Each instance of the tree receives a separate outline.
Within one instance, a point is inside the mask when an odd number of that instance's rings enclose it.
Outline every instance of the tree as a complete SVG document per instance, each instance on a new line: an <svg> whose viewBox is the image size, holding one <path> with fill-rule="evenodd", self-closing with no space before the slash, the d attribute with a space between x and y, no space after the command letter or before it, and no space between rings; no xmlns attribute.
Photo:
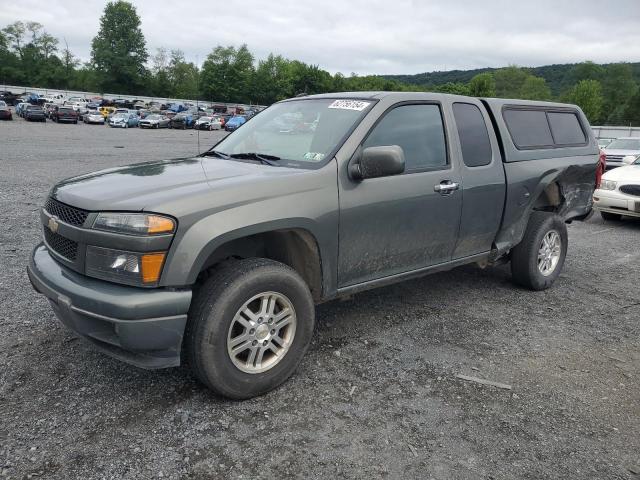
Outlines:
<svg viewBox="0 0 640 480"><path fill-rule="evenodd" d="M519 98L531 100L551 100L551 92L544 79L540 77L536 77L529 74L523 83L520 91Z"/></svg>
<svg viewBox="0 0 640 480"><path fill-rule="evenodd" d="M640 91L637 91L634 96L630 98L629 102L627 103L624 115L627 124L634 126L640 126Z"/></svg>
<svg viewBox="0 0 640 480"><path fill-rule="evenodd" d="M100 77L100 87L102 91L110 91L116 93L142 93L144 89L145 64L148 58L144 36L140 27L141 22L134 6L122 0L107 3L100 21L100 30L92 42L91 61Z"/></svg>
<svg viewBox="0 0 640 480"><path fill-rule="evenodd" d="M228 102L238 102L247 103L252 99L250 90L252 77L254 72L253 65L253 56L249 51L246 44L237 49L232 46L225 47L217 46L207 57L202 67L201 78L201 91L205 98Z"/></svg>
<svg viewBox="0 0 640 480"><path fill-rule="evenodd" d="M252 80L253 87L252 89L255 95L255 102L263 104L270 104L282 99L286 98L292 95L292 83L290 62L282 56L278 55L269 54L266 60L259 61Z"/></svg>
<svg viewBox="0 0 640 480"><path fill-rule="evenodd" d="M493 75L489 73L482 73L475 76L470 80L469 85L469 91L470 95L477 97L496 97L496 87L495 80Z"/></svg>
<svg viewBox="0 0 640 480"><path fill-rule="evenodd" d="M616 125L617 124L621 125L625 123L624 114L628 101L635 95L638 90L638 86L633 78L633 73L629 64L622 63L612 64L606 67L606 73L602 83L603 89L603 94L605 99L603 117L608 124Z"/></svg>
<svg viewBox="0 0 640 480"><path fill-rule="evenodd" d="M196 65L190 62L186 62L183 51L178 50L171 50L169 65L167 69L168 77L171 88L171 94L178 98L188 98L192 99L199 97L198 86L198 77L199 73Z"/></svg>
<svg viewBox="0 0 640 480"><path fill-rule="evenodd" d="M516 66L511 66L497 70L494 75L496 90L496 96L503 98L516 98L520 95L523 86L529 75L526 71Z"/></svg>
<svg viewBox="0 0 640 480"><path fill-rule="evenodd" d="M595 63L591 61L587 61L575 65L572 69L569 75L572 83L576 84L583 80L594 80L601 81L605 74L605 70L602 66Z"/></svg>
<svg viewBox="0 0 640 480"><path fill-rule="evenodd" d="M9 44L14 51L20 56L22 52L22 46L24 41L24 37L26 30L24 23L20 21L17 21L7 26L2 30Z"/></svg>
<svg viewBox="0 0 640 480"><path fill-rule="evenodd" d="M583 110L590 123L594 124L599 122L603 104L602 87L599 81L595 80L582 80L573 87L568 97L569 102L576 104Z"/></svg>

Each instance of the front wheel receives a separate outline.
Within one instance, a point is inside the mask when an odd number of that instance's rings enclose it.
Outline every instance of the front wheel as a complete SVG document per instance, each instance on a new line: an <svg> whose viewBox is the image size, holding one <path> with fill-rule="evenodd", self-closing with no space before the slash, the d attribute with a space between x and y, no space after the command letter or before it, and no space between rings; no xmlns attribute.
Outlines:
<svg viewBox="0 0 640 480"><path fill-rule="evenodd" d="M314 305L309 289L303 279L291 268L281 263L266 259L249 259L231 262L221 267L200 288L192 304L184 340L187 360L196 377L216 393L234 399L246 399L263 394L277 387L293 374L307 349L313 334L315 319Z"/></svg>
<svg viewBox="0 0 640 480"><path fill-rule="evenodd" d="M517 283L533 290L543 290L549 288L558 277L562 269L567 252L568 240L566 225L562 219L553 213L534 211L531 216L522 240L511 252L511 269L513 280Z"/></svg>

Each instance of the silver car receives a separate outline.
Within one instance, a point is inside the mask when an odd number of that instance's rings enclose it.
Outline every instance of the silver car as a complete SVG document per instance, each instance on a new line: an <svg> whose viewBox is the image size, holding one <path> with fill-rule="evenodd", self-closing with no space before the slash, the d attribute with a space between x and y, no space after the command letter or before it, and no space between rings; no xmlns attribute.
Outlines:
<svg viewBox="0 0 640 480"><path fill-rule="evenodd" d="M170 122L169 118L163 115L157 114L152 114L140 120L139 125L140 128L151 128L155 129L162 128L168 128Z"/></svg>

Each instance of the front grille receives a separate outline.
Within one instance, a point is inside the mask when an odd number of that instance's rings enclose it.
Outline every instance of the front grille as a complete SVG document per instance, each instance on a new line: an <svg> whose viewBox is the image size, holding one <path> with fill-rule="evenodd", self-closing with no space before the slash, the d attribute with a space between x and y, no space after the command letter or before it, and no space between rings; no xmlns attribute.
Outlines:
<svg viewBox="0 0 640 480"><path fill-rule="evenodd" d="M51 231L48 227L44 227L44 235L47 245L57 253L70 261L75 261L77 256L78 245L76 241L71 240Z"/></svg>
<svg viewBox="0 0 640 480"><path fill-rule="evenodd" d="M606 160L608 161L621 162L623 158L623 156L619 155L606 155Z"/></svg>
<svg viewBox="0 0 640 480"><path fill-rule="evenodd" d="M69 206L58 201L52 198L48 198L45 204L45 210L50 214L55 216L65 223L76 226L80 226L84 224L89 212L85 210Z"/></svg>
<svg viewBox="0 0 640 480"><path fill-rule="evenodd" d="M624 185L619 187L619 190L624 193L630 195L635 196L639 196L640 198L640 185Z"/></svg>

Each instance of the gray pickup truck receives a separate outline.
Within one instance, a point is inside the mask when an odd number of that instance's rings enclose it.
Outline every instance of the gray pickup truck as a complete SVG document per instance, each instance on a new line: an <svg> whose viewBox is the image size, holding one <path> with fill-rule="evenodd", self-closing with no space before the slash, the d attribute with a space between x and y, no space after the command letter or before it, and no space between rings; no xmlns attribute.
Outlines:
<svg viewBox="0 0 640 480"><path fill-rule="evenodd" d="M292 375L311 341L315 323L314 304L368 289L470 263L484 266L510 261L514 282L535 290L547 289L559 276L567 251L567 222L583 219L590 213L599 149L583 112L573 105L422 93L367 92L307 96L275 103L199 157L138 164L79 176L54 185L40 213L45 241L34 249L27 272L36 290L47 297L60 321L114 357L144 368L171 367L185 361L204 384L221 395L237 399L253 397L276 387Z"/></svg>

